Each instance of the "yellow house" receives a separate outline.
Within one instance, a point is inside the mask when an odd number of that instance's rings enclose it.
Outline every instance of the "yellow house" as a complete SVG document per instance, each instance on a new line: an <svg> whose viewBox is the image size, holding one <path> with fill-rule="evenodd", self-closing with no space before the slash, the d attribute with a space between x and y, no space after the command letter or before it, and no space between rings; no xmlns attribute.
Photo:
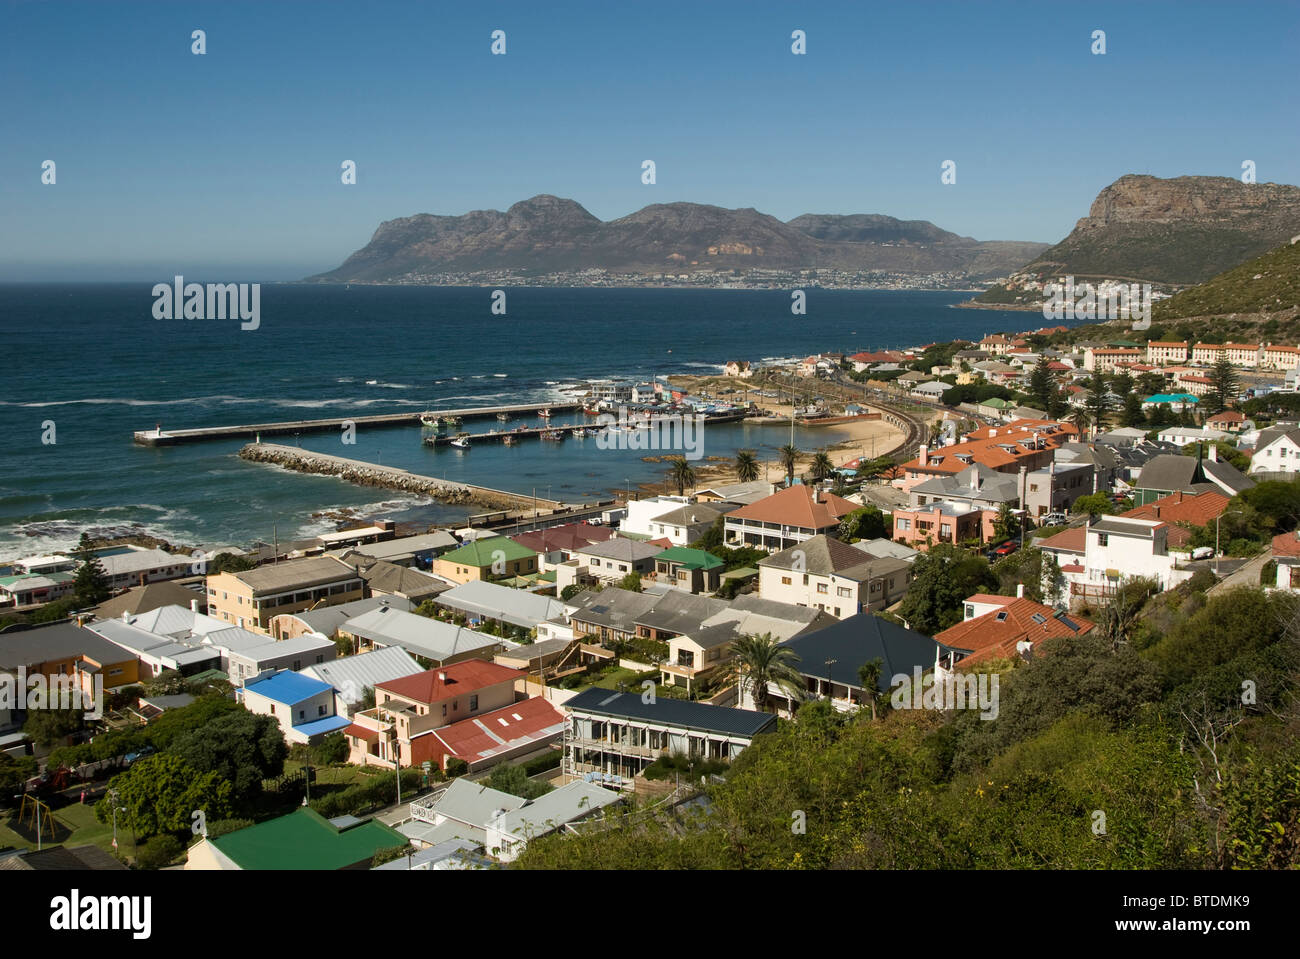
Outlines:
<svg viewBox="0 0 1300 959"><path fill-rule="evenodd" d="M356 569L332 557L323 556L265 565L245 572L225 572L208 576L206 582L210 616L244 629L269 634L272 619L277 616L364 599L364 581Z"/></svg>
<svg viewBox="0 0 1300 959"><path fill-rule="evenodd" d="M443 555L434 562L432 570L434 574L461 584L476 580L485 580L496 577L517 577L539 573L538 553L505 536L494 536L474 541Z"/></svg>

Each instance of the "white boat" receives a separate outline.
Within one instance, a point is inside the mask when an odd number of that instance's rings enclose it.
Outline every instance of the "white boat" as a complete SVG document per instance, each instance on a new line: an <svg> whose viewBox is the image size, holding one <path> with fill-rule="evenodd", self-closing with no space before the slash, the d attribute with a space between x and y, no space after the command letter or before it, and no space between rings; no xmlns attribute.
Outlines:
<svg viewBox="0 0 1300 959"><path fill-rule="evenodd" d="M440 425L440 418L438 414L430 412L426 412L420 415L420 421L425 427L436 428Z"/></svg>
<svg viewBox="0 0 1300 959"><path fill-rule="evenodd" d="M537 414L540 418L545 419L550 419L553 415L552 411L548 408L544 408L539 410Z"/></svg>
<svg viewBox="0 0 1300 959"><path fill-rule="evenodd" d="M496 419L501 422L507 422L511 419L511 415L506 412L500 412L496 415Z"/></svg>
<svg viewBox="0 0 1300 959"><path fill-rule="evenodd" d="M458 449L470 449L470 442L469 435L463 433L458 435L450 441L450 445Z"/></svg>

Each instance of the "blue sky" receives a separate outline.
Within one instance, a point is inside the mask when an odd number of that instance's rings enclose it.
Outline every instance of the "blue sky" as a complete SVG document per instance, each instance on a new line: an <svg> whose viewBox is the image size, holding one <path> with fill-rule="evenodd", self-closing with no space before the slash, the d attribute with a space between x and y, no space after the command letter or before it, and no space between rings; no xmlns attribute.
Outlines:
<svg viewBox="0 0 1300 959"><path fill-rule="evenodd" d="M541 192L571 197L605 220L656 202L691 201L758 209L786 220L802 213L885 213L984 239L1059 240L1102 188L1124 173L1240 175L1242 160L1255 160L1260 182L1300 183L1299 3L770 3L766 2L538 3L11 3L0 10L0 279L150 279L175 272L285 280L332 268L367 241L380 221L421 212L450 214L508 205ZM357 186L339 184L342 161L357 161ZM490 55L490 33L506 30L507 55ZM57 162L57 185L40 184L41 161ZM190 33L206 30L207 55L192 56ZM808 54L792 55L790 33L806 30ZM1107 54L1090 54L1092 30L1106 30ZM940 163L957 162L957 184L940 184ZM644 159L657 162L657 184L639 182Z"/></svg>

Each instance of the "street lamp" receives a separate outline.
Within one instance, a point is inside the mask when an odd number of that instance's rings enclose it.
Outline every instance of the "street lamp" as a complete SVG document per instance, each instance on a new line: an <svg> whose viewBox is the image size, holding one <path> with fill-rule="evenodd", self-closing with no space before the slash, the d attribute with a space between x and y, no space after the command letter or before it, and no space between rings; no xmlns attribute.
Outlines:
<svg viewBox="0 0 1300 959"><path fill-rule="evenodd" d="M829 658L824 661L828 671L827 683L828 681L827 694L827 700L833 702L833 685L832 666L839 661L834 658Z"/></svg>

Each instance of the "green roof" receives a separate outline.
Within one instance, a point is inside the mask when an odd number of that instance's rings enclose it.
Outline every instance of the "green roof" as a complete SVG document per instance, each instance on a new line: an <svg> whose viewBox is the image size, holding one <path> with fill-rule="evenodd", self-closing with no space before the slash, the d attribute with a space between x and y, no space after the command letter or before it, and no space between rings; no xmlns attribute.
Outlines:
<svg viewBox="0 0 1300 959"><path fill-rule="evenodd" d="M442 555L438 559L473 567L490 567L500 554L504 554L504 562L536 557L537 553L507 537L495 536L477 540Z"/></svg>
<svg viewBox="0 0 1300 959"><path fill-rule="evenodd" d="M541 574L536 578L541 582L555 583L557 580L557 571L553 569Z"/></svg>
<svg viewBox="0 0 1300 959"><path fill-rule="evenodd" d="M1014 405L1009 401L994 397L979 402L978 405L997 409L1003 409Z"/></svg>
<svg viewBox="0 0 1300 959"><path fill-rule="evenodd" d="M209 840L221 852L245 870L336 870L367 862L380 850L408 844L409 840L392 828L372 819L335 826L312 809L304 807L286 815Z"/></svg>
<svg viewBox="0 0 1300 959"><path fill-rule="evenodd" d="M46 579L55 583L66 583L75 580L74 574L59 572L41 573L22 574L0 577L0 587L6 587L27 580L39 578Z"/></svg>
<svg viewBox="0 0 1300 959"><path fill-rule="evenodd" d="M698 569L709 570L724 565L724 561L705 551L683 547L672 547L661 552L653 558L657 561L663 561L673 563L693 570Z"/></svg>
<svg viewBox="0 0 1300 959"><path fill-rule="evenodd" d="M724 580L733 579L747 578L759 575L759 570L754 567L742 567L722 574L720 578Z"/></svg>

